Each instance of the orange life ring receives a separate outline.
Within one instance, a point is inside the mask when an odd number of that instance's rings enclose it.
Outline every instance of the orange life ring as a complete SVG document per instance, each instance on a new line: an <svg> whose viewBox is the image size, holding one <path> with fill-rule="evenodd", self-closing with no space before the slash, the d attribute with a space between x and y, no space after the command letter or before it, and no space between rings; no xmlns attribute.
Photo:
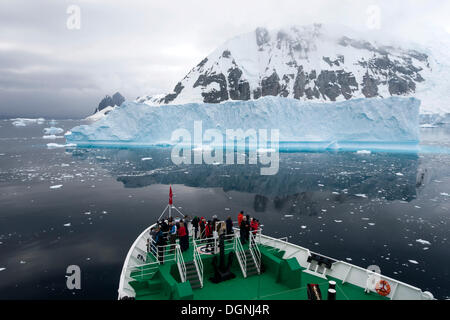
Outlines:
<svg viewBox="0 0 450 320"><path fill-rule="evenodd" d="M376 291L379 295L384 296L386 296L390 294L391 290L390 284L386 281L385 280L381 280L377 283L376 287Z"/></svg>

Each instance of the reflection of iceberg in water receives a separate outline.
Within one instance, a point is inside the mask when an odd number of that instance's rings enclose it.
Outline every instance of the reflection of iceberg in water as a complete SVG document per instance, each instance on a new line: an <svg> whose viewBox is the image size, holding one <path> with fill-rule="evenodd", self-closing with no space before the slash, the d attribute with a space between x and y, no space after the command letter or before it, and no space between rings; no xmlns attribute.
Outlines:
<svg viewBox="0 0 450 320"><path fill-rule="evenodd" d="M236 191L256 194L254 208L259 211L264 211L267 204L267 197L281 203L285 197L303 197L303 202L307 202L308 194L315 193L327 194L339 201L362 194L369 198L382 198L388 200L412 201L416 196L416 188L420 187L421 176L418 172L419 156L412 154L393 154L377 153L366 155L361 155L354 153L283 153L280 157L280 168L278 174L273 176L260 176L260 165L185 165L177 166L172 163L170 157L170 149L154 148L150 149L79 149L74 153L75 157L85 158L97 163L119 181L127 188L138 188L156 184L180 184L192 187L213 188L221 188L225 191Z"/></svg>

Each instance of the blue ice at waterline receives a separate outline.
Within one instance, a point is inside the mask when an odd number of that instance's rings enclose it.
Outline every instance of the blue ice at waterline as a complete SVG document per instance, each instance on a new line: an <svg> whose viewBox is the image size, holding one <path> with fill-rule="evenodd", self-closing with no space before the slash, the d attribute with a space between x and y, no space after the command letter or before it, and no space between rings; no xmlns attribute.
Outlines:
<svg viewBox="0 0 450 320"><path fill-rule="evenodd" d="M313 151L355 151L359 150L419 152L419 114L420 100L414 98L398 97L363 99L357 99L340 102L321 103L276 97L265 97L257 100L227 102L219 104L205 104L193 103L181 105L164 105L155 107L127 101L112 111L104 118L92 124L75 127L66 137L68 143L74 143L81 147L147 147L161 145L172 145L176 142L171 141L172 132L181 128L188 130L193 137L194 121L202 121L203 134L207 129L217 129L225 135L226 129L256 129L267 129L270 137L270 129L279 129L280 150ZM237 141L237 145L245 145L245 141Z"/></svg>

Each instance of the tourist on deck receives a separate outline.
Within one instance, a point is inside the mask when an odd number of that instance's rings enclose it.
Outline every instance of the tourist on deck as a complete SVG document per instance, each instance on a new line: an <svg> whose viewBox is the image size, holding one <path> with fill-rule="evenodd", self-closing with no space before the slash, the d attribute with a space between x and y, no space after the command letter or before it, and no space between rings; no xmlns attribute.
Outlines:
<svg viewBox="0 0 450 320"><path fill-rule="evenodd" d="M193 236L194 239L198 238L198 233L200 218L199 220L198 216L195 216L192 221L192 225L194 233Z"/></svg>
<svg viewBox="0 0 450 320"><path fill-rule="evenodd" d="M239 228L241 226L241 222L242 222L244 216L244 212L242 211L238 214L237 221L238 219L238 224Z"/></svg>
<svg viewBox="0 0 450 320"><path fill-rule="evenodd" d="M155 237L155 241L157 248L157 250L158 254L157 254L159 262L162 264L164 263L164 253L165 249L166 241L165 237L160 227L157 227L157 232Z"/></svg>
<svg viewBox="0 0 450 320"><path fill-rule="evenodd" d="M226 234L229 235L233 233L233 222L231 218L231 216L228 216L227 220L226 221Z"/></svg>
<svg viewBox="0 0 450 320"><path fill-rule="evenodd" d="M212 230L213 232L217 231L217 224L219 221L216 214L215 216L214 214L212 222Z"/></svg>
<svg viewBox="0 0 450 320"><path fill-rule="evenodd" d="M184 228L185 226L187 236L189 237L189 235L191 231L190 231L192 227L191 223L191 219L189 215L186 215L184 219L181 221L184 222Z"/></svg>
<svg viewBox="0 0 450 320"><path fill-rule="evenodd" d="M243 216L242 220L240 224L240 235L241 243L244 244L247 242L248 236L248 231L247 217Z"/></svg>
<svg viewBox="0 0 450 320"><path fill-rule="evenodd" d="M199 224L200 230L200 237L201 239L205 239L206 237L205 233L206 225L206 219L203 217L202 217Z"/></svg>
<svg viewBox="0 0 450 320"><path fill-rule="evenodd" d="M186 251L189 247L189 237L186 231L185 224L182 222L180 222L180 225L178 229L178 236L180 240L180 248L182 252Z"/></svg>
<svg viewBox="0 0 450 320"><path fill-rule="evenodd" d="M259 228L259 223L257 219L254 218L253 217L250 225L253 235L256 235Z"/></svg>
<svg viewBox="0 0 450 320"><path fill-rule="evenodd" d="M169 223L170 228L169 235L169 242L171 246L170 247L170 253L174 253L176 240L177 234L177 228L176 224L171 221Z"/></svg>

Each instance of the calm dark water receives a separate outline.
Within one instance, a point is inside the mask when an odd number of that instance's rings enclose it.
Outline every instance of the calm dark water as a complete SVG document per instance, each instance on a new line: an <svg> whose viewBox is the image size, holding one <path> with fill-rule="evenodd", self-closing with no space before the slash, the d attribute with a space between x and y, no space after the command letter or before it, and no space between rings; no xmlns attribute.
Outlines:
<svg viewBox="0 0 450 320"><path fill-rule="evenodd" d="M307 247L314 251L364 267L377 263L384 274L430 291L438 298L450 297L450 279L449 274L450 154L392 154L380 153L365 155L353 153L281 153L280 171L276 176L260 176L258 166L226 165L174 166L170 160L170 150L162 148L144 149L99 149L47 148L46 143L65 143L63 139L43 140L43 129L51 126L48 122L15 128L10 121L0 121L0 271L0 299L115 299L123 261L130 246L139 233L158 217L168 201L168 185L173 184L175 204L189 215L235 217L240 209L258 218L264 225L265 233L277 237L289 236L291 242ZM431 146L450 147L450 127L422 130L422 141ZM74 292L67 289L65 283L66 268L70 265L80 265L82 272L82 289ZM59 121L54 126L67 130L80 123L76 121ZM49 187L63 185L55 190Z"/></svg>

